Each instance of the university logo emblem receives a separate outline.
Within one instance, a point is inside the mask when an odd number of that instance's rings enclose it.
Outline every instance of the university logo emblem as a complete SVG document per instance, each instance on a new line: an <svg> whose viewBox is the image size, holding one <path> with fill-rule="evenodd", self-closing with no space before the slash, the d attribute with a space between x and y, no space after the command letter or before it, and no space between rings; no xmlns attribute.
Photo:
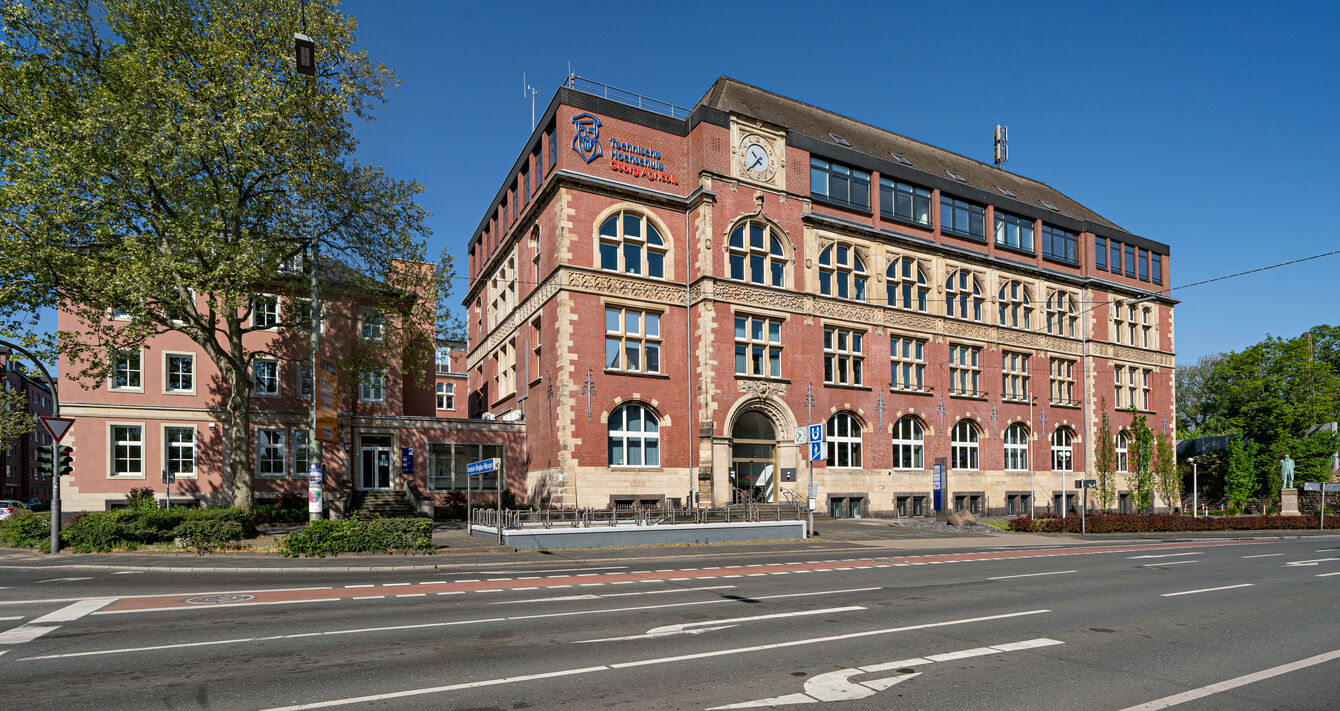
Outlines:
<svg viewBox="0 0 1340 711"><path fill-rule="evenodd" d="M572 118L576 131L572 144L573 150L579 153L588 164L603 154L599 142L599 131L602 124L600 120L588 113L583 113Z"/></svg>

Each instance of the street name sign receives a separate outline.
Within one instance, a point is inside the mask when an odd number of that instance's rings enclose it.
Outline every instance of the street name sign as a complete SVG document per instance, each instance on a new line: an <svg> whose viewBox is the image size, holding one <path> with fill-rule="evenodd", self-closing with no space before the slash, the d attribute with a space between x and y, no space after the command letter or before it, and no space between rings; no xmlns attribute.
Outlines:
<svg viewBox="0 0 1340 711"><path fill-rule="evenodd" d="M1323 491L1333 493L1340 493L1340 483L1307 482L1303 484L1304 491Z"/></svg>
<svg viewBox="0 0 1340 711"><path fill-rule="evenodd" d="M169 485L175 483L176 477L175 473L167 470L163 470L161 475L162 483Z"/></svg>
<svg viewBox="0 0 1340 711"><path fill-rule="evenodd" d="M472 476L497 471L500 465L500 458L491 458L474 462L467 463L467 475Z"/></svg>
<svg viewBox="0 0 1340 711"><path fill-rule="evenodd" d="M67 418L42 416L38 419L51 436L55 442L59 443L75 422L74 418Z"/></svg>
<svg viewBox="0 0 1340 711"><path fill-rule="evenodd" d="M1097 488L1097 480L1075 480L1074 488L1081 489L1093 489Z"/></svg>

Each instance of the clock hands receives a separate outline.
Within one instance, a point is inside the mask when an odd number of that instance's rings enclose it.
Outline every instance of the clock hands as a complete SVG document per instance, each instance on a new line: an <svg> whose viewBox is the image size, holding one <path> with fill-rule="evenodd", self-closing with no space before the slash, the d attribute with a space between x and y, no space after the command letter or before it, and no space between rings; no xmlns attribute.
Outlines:
<svg viewBox="0 0 1340 711"><path fill-rule="evenodd" d="M750 168L751 170L758 166L764 159L764 156L760 155L751 163Z"/></svg>

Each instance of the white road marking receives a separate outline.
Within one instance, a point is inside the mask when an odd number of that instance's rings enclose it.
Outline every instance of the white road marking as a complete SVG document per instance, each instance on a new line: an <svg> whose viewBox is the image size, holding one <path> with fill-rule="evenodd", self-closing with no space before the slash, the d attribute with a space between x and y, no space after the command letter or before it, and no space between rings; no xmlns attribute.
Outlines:
<svg viewBox="0 0 1340 711"><path fill-rule="evenodd" d="M94 579L91 577L61 577L63 578L58 578L36 581L36 584L53 582L72 581L81 581Z"/></svg>
<svg viewBox="0 0 1340 711"><path fill-rule="evenodd" d="M118 654L169 649L232 644L285 639L432 628L555 617L574 616L657 609L738 602L743 600L731 598L658 605L512 616L380 627L359 628L310 633L304 633L171 644L146 647L126 648L27 657L19 661ZM875 587L786 594L753 597L746 600L759 600L814 596L822 596L853 592L865 592L881 589ZM353 597L353 599L382 599L386 596Z"/></svg>
<svg viewBox="0 0 1340 711"><path fill-rule="evenodd" d="M1143 555L1126 557L1128 560L1133 559L1151 559L1183 556L1196 555L1200 552L1184 552L1182 553L1156 554L1152 555Z"/></svg>
<svg viewBox="0 0 1340 711"><path fill-rule="evenodd" d="M1139 567L1160 567L1181 564L1198 563L1198 560L1182 560L1178 561L1170 561L1145 564Z"/></svg>
<svg viewBox="0 0 1340 711"><path fill-rule="evenodd" d="M20 626L0 633L0 645L15 645L24 643L35 639L59 628L59 625L41 626L30 623Z"/></svg>
<svg viewBox="0 0 1340 711"><path fill-rule="evenodd" d="M1077 573L1077 570L1067 570L1065 571L1055 571L1027 574L1023 574L992 577L986 579L988 580L1000 580L1017 578L1021 578L1062 574Z"/></svg>
<svg viewBox="0 0 1340 711"><path fill-rule="evenodd" d="M10 621L23 619L24 616L8 616L0 617L0 621Z"/></svg>
<svg viewBox="0 0 1340 711"><path fill-rule="evenodd" d="M105 597L80 601L32 620L18 627L0 633L0 644L13 645L25 643L58 629L60 625L50 623L67 622L79 619L102 607L114 602L117 598Z"/></svg>
<svg viewBox="0 0 1340 711"><path fill-rule="evenodd" d="M111 573L113 575L124 575L139 574L143 574L143 571L119 571Z"/></svg>
<svg viewBox="0 0 1340 711"><path fill-rule="evenodd" d="M845 635L804 639L784 643L718 650L697 654L562 670L522 676L509 677L408 690L365 696L323 701L273 708L266 711L299 711L410 697L485 686L494 686L538 679L575 676L616 669L663 664L692 659L733 655L770 649L803 646L853 638L956 625L1022 616L1046 613L1051 610L1034 610L983 617L962 619L893 628L880 629Z"/></svg>
<svg viewBox="0 0 1340 711"><path fill-rule="evenodd" d="M494 605L505 605L528 604L544 602L574 601L607 598L652 595L701 591L710 591L724 589L732 589L738 587L733 585L714 586L687 588L677 588L660 590L600 594L583 594L531 599L497 601L489 604Z"/></svg>
<svg viewBox="0 0 1340 711"><path fill-rule="evenodd" d="M1241 588L1254 586L1254 584L1246 583L1248 584L1241 584L1194 590L1162 594L1161 596L1166 597L1186 595L1224 590Z"/></svg>
<svg viewBox="0 0 1340 711"><path fill-rule="evenodd" d="M600 567L589 567L557 569L529 570L489 570L475 571L475 574L492 574L496 575L507 574L530 573L552 573L597 570L608 570L625 569L629 566L604 566ZM442 575L453 575L462 573L442 573Z"/></svg>
<svg viewBox="0 0 1340 711"><path fill-rule="evenodd" d="M699 634L734 627L743 622L818 615L833 613L866 610L862 605L844 607L770 614L728 619L703 621L663 626L650 629L645 634L576 641L572 643L579 644L614 641L623 641L658 638L684 634Z"/></svg>
<svg viewBox="0 0 1340 711"><path fill-rule="evenodd" d="M1319 563L1340 560L1340 558L1334 557L1326 558L1286 562L1285 567L1292 567L1315 566Z"/></svg>
<svg viewBox="0 0 1340 711"><path fill-rule="evenodd" d="M1340 575L1340 572L1331 572L1333 573L1318 574L1317 577L1328 577L1333 576Z"/></svg>
<svg viewBox="0 0 1340 711"><path fill-rule="evenodd" d="M1246 559L1255 558L1270 557L1283 556L1283 553L1270 553L1268 554L1260 554L1241 556L1241 558Z"/></svg>
<svg viewBox="0 0 1340 711"><path fill-rule="evenodd" d="M1121 711L1155 711L1212 695L1266 679L1340 658L1340 650L1335 650L1214 684L1158 699L1139 705L1126 708Z"/></svg>
<svg viewBox="0 0 1340 711"><path fill-rule="evenodd" d="M275 588L240 590L218 590L181 593L162 593L115 596L120 600L146 598L173 597L190 597L233 594L306 591L333 589L334 586L309 586L310 587ZM0 605L45 604L108 599L104 596L82 596L78 597L25 599L19 600L0 600Z"/></svg>

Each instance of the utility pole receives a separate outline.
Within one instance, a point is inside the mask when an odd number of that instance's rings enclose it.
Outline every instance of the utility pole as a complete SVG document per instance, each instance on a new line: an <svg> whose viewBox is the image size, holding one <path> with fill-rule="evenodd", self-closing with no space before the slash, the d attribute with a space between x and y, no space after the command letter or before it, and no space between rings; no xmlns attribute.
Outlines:
<svg viewBox="0 0 1340 711"><path fill-rule="evenodd" d="M313 485L311 475L314 471L320 475L317 493L324 489L324 472L321 440L318 436L319 357L321 342L321 299L319 283L319 240L315 230L309 240L309 262L308 266L309 288L309 362L311 381L307 439L309 468L307 473L310 491ZM301 35L294 35L297 61L297 72L305 76L315 76L314 41L307 35L306 4L304 0L301 9ZM309 504L309 521L318 521L324 516L322 510L314 504ZM304 80L303 85L305 89L310 87L310 83ZM302 106L306 107L309 102L304 101Z"/></svg>
<svg viewBox="0 0 1340 711"><path fill-rule="evenodd" d="M809 457L808 444L805 451L808 473L807 498L807 529L810 536L814 536L814 511L817 494L815 490L813 476L813 460ZM812 394L812 380L808 385L804 400L807 410L806 428L812 423L812 408L815 400Z"/></svg>

